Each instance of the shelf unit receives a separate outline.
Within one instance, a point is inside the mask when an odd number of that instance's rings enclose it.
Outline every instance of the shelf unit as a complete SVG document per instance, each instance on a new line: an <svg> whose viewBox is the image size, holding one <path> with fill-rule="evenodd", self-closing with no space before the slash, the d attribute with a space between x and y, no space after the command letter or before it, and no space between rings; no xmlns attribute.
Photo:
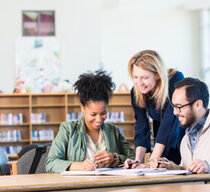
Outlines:
<svg viewBox="0 0 210 192"><path fill-rule="evenodd" d="M53 140L33 140L32 133L35 130L52 130L55 137L58 131L60 123L67 120L67 114L73 112L75 113L80 112L80 104L78 99L75 93L62 93L48 94L42 93L44 94L0 94L0 114L17 113L22 113L23 119L23 123L19 124L0 124L0 133L3 132L17 130L21 132L22 138L20 141L0 141L0 147L15 146L19 146L23 147L26 145L33 143L42 144L47 143ZM133 147L134 129L134 113L131 104L130 97L130 93L126 92L119 93L115 92L111 98L109 103L108 110L110 112L117 112L124 111L124 122L112 122L121 128L126 138L130 143ZM42 123L31 123L31 113L46 113L46 122Z"/></svg>

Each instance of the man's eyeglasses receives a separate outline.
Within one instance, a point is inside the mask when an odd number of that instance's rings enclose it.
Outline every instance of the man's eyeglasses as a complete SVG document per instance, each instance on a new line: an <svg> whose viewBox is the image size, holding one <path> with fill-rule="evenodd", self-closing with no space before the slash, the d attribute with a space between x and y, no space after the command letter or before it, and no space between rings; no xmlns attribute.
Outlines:
<svg viewBox="0 0 210 192"><path fill-rule="evenodd" d="M180 113L181 111L181 109L186 106L191 105L189 106L193 105L194 102L198 100L196 99L186 104L179 106L175 106L175 105L171 103L172 107L179 111Z"/></svg>

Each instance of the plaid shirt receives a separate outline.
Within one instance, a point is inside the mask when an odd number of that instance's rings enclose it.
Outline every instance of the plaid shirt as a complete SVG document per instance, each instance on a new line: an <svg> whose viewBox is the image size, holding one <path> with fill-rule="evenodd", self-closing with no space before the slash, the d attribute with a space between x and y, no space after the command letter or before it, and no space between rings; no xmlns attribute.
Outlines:
<svg viewBox="0 0 210 192"><path fill-rule="evenodd" d="M206 114L192 127L190 129L190 127L186 129L186 133L188 137L189 136L190 143L191 147L191 151L193 154L197 141L197 137L200 132L202 129L205 123L207 117L209 113L209 110L207 110Z"/></svg>

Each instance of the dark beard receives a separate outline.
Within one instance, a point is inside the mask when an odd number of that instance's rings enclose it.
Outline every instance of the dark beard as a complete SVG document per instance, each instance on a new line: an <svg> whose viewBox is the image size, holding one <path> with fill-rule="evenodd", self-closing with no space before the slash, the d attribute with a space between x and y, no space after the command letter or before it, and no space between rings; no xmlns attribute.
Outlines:
<svg viewBox="0 0 210 192"><path fill-rule="evenodd" d="M195 123L196 119L195 115L194 114L193 112L192 114L184 125L182 125L180 124L181 127L185 129L189 127L191 128L191 126Z"/></svg>

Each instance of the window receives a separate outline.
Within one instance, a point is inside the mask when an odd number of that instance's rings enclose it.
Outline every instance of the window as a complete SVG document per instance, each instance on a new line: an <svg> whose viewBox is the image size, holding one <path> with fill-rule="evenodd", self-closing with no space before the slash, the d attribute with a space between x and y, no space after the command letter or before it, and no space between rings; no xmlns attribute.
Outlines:
<svg viewBox="0 0 210 192"><path fill-rule="evenodd" d="M53 11L24 11L23 10L22 15L23 36L55 36L55 12Z"/></svg>

